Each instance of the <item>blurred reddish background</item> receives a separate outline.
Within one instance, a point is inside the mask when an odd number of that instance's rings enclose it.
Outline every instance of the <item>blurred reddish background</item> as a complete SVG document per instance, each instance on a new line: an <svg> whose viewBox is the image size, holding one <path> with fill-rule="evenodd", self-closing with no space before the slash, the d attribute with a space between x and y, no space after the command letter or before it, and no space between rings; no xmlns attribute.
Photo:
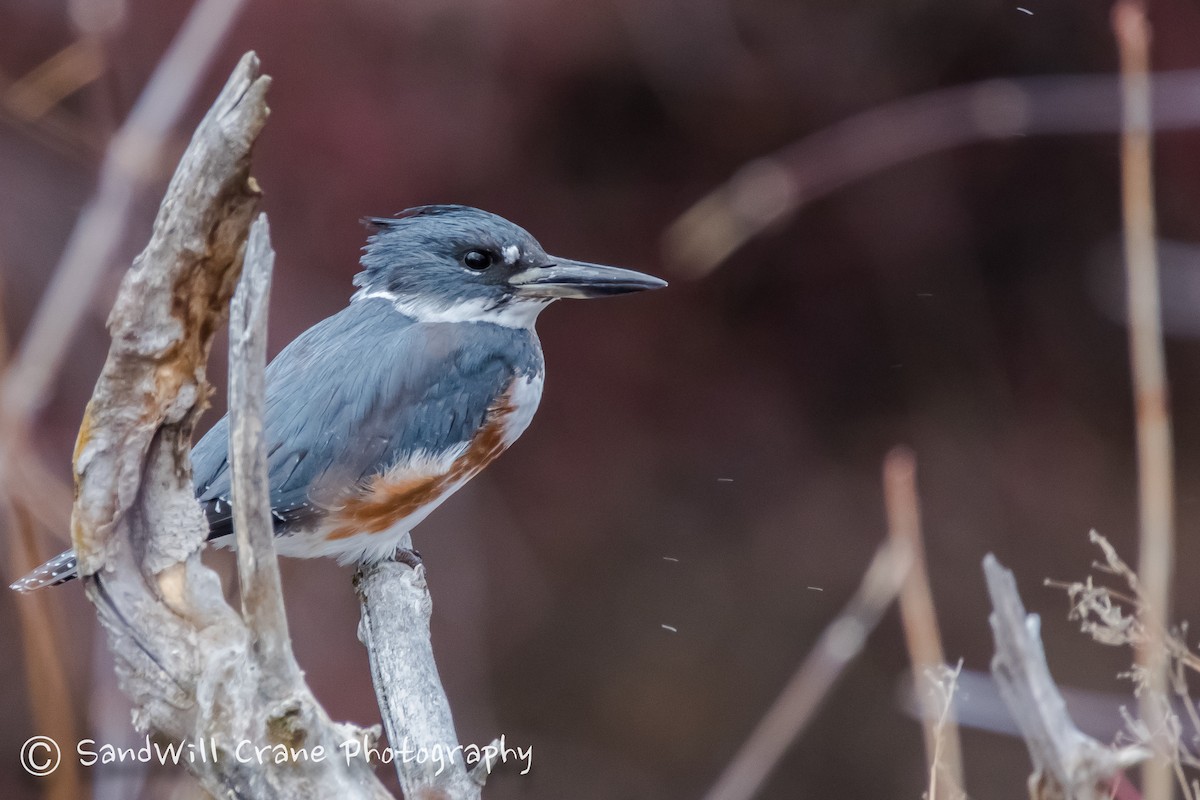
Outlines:
<svg viewBox="0 0 1200 800"><path fill-rule="evenodd" d="M839 191L751 243L703 281L677 279L660 257L662 232L677 215L748 161L884 101L987 77L1113 71L1116 59L1105 4L1001 0L745 0L619 0L596 3L357 0L249 0L130 229L35 430L35 447L65 482L74 432L108 346L103 321L122 271L144 242L165 180L190 131L243 50L255 49L275 83L255 165L278 254L271 317L271 352L346 302L364 235L357 218L437 201L479 205L523 224L552 251L675 277L669 291L599 303L557 305L541 318L549 375L541 414L517 447L416 531L435 599L434 643L462 740L484 742L499 734L534 749L532 773L501 772L484 792L489 798L694 798L709 786L852 590L885 530L878 472L883 453L901 441L916 449L933 588L949 657L985 671L992 651L979 560L990 550L1015 569L1031 610L1042 611L1050 663L1062 684L1122 693L1129 654L1093 645L1065 620L1066 600L1041 579L1081 577L1094 555L1086 532L1100 529L1133 561L1136 499L1125 331L1119 320L1117 139L1113 136L1020 138L919 159ZM90 189L101 152L188 11L186 2L78 0L79 9L113 9L116 24L103 35L99 77L32 122L0 101L0 257L6 335L19 340ZM920 797L927 782L919 728L896 700L908 659L894 610L776 772L763 797ZM331 563L285 561L284 578L297 654L313 688L335 718L378 720L347 570ZM1194 580L1200 573L1200 353L1195 252L1181 249L1169 294L1176 309L1168 345L1179 469L1178 618L1200 619ZM76 585L59 589L73 696L85 734L103 741L135 740L89 607ZM37 798L41 784L18 767L18 748L33 733L13 595L0 592L0 795ZM7 87L79 37L67 4L53 0L0 0L0 78ZM1184 243L1200 239L1200 136L1173 132L1157 143L1159 232ZM995 733L965 732L967 789L976 800L1020 796L1029 767L1023 743ZM1169 0L1152 4L1156 68L1199 67L1200 6ZM97 797L168 797L172 773L98 768L84 773ZM214 353L215 421L225 386L223 340Z"/></svg>

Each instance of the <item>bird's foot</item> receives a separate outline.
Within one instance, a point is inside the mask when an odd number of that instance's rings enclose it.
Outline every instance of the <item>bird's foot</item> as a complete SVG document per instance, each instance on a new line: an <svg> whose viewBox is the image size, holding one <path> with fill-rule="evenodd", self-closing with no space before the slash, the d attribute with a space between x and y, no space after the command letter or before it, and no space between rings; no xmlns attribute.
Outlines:
<svg viewBox="0 0 1200 800"><path fill-rule="evenodd" d="M414 569L423 564L423 560L419 552L414 548L398 548L393 555L393 560L406 565Z"/></svg>

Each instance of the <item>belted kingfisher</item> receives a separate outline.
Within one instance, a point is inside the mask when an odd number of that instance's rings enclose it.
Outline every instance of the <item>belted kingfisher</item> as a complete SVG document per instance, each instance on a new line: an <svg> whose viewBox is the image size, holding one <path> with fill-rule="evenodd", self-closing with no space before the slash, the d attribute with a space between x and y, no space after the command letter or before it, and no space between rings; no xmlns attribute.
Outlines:
<svg viewBox="0 0 1200 800"><path fill-rule="evenodd" d="M393 217L365 219L372 228L355 282L359 288L346 308L308 329L283 349L267 368L264 424L277 552L296 557L336 556L343 563L378 560L394 552L401 537L511 445L527 428L540 402L544 375L543 353L533 325L540 311L558 298L588 298L664 287L666 282L639 272L549 256L527 231L496 215L462 205L437 205L412 208ZM228 420L223 417L192 449L195 494L207 514L211 541L232 544L231 477L227 456ZM16 591L29 591L77 577L76 558L67 550L12 585Z"/></svg>

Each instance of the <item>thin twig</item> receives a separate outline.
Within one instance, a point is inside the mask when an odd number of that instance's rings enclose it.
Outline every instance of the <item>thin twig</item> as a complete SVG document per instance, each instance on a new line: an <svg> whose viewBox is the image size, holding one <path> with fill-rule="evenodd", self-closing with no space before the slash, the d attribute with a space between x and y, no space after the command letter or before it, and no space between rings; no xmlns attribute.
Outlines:
<svg viewBox="0 0 1200 800"><path fill-rule="evenodd" d="M97 79L104 73L106 62L102 39L98 36L86 35L71 43L6 87L0 94L0 103L21 119L32 122L41 118L65 98Z"/></svg>
<svg viewBox="0 0 1200 800"><path fill-rule="evenodd" d="M62 363L67 347L87 308L101 275L112 261L123 238L131 210L141 188L157 176L164 144L193 96L244 0L198 0L183 26L155 70L129 116L110 142L100 169L97 188L80 215L45 294L23 338L17 357L0 385L0 482L5 474L16 444L23 440L32 417L45 398Z"/></svg>
<svg viewBox="0 0 1200 800"><path fill-rule="evenodd" d="M811 134L773 154L756 159L738 170L729 180L694 203L669 226L663 240L665 258L679 275L698 278L710 273L748 241L785 221L806 205L856 181L913 159L972 143L1005 139L1020 135L1111 133L1120 129L1118 82L1113 76L1048 76L1018 79L996 79L927 93L876 107ZM1200 127L1200 71L1189 70L1158 74L1153 85L1154 121L1160 130Z"/></svg>
<svg viewBox="0 0 1200 800"><path fill-rule="evenodd" d="M955 712L955 696L958 690L958 683L962 670L963 662L961 658L953 669L944 663L926 673L925 677L934 684L937 694L935 706L941 706L929 729L933 742L933 749L928 761L929 789L927 797L931 800L944 796L960 800L967 798L963 787L961 759L961 744ZM947 747L956 748L956 764L947 766L945 771L953 773L956 768L959 778L953 786L944 788L938 778L943 769L942 765L949 757L943 758Z"/></svg>
<svg viewBox="0 0 1200 800"><path fill-rule="evenodd" d="M1136 416L1139 484L1139 580L1147 639L1137 647L1137 663L1144 671L1148 691L1141 694L1140 715L1154 737L1164 726L1162 706L1153 695L1164 696L1168 689L1167 660L1163 639L1169 608L1174 542L1173 509L1173 452L1162 336L1153 193L1151 95L1149 75L1149 27L1141 0L1118 0L1113 10L1113 26L1120 54L1122 111L1121 166L1125 256L1128 291L1128 332ZM1169 761L1160 755L1143 766L1142 787L1145 800L1169 800L1174 782Z"/></svg>
<svg viewBox="0 0 1200 800"><path fill-rule="evenodd" d="M82 118L60 106L52 107L35 120L30 121L13 110L7 103L0 99L0 122L37 143L73 161L91 168L102 159L109 139L108 135L89 126ZM16 80L0 68L0 98L6 93Z"/></svg>
<svg viewBox="0 0 1200 800"><path fill-rule="evenodd" d="M927 569L921 528L919 500L916 487L916 465L914 455L906 448L897 447L890 451L885 458L883 470L884 493L889 535L893 540L904 543L913 553L913 561L899 598L899 607L923 724L928 771L932 777L930 800L958 797L962 793L963 781L960 738L950 702L940 709L938 700L922 682L926 675L943 666L945 659ZM950 785L938 792L938 776L943 776Z"/></svg>
<svg viewBox="0 0 1200 800"><path fill-rule="evenodd" d="M822 633L817 642L773 704L706 795L703 800L748 800L756 795L782 756L807 725L846 667L861 651L869 634L898 595L912 566L913 554L908 544L891 538L877 550L855 594L841 612Z"/></svg>

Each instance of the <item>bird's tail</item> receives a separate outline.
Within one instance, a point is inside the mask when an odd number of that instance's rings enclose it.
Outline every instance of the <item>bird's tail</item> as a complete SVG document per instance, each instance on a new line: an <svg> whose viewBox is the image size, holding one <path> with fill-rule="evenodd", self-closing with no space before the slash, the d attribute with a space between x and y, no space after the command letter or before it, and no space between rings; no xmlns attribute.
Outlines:
<svg viewBox="0 0 1200 800"><path fill-rule="evenodd" d="M73 550L67 550L48 561L17 581L10 585L10 589L20 592L28 592L48 586L56 585L70 581L78 577L77 561Z"/></svg>

